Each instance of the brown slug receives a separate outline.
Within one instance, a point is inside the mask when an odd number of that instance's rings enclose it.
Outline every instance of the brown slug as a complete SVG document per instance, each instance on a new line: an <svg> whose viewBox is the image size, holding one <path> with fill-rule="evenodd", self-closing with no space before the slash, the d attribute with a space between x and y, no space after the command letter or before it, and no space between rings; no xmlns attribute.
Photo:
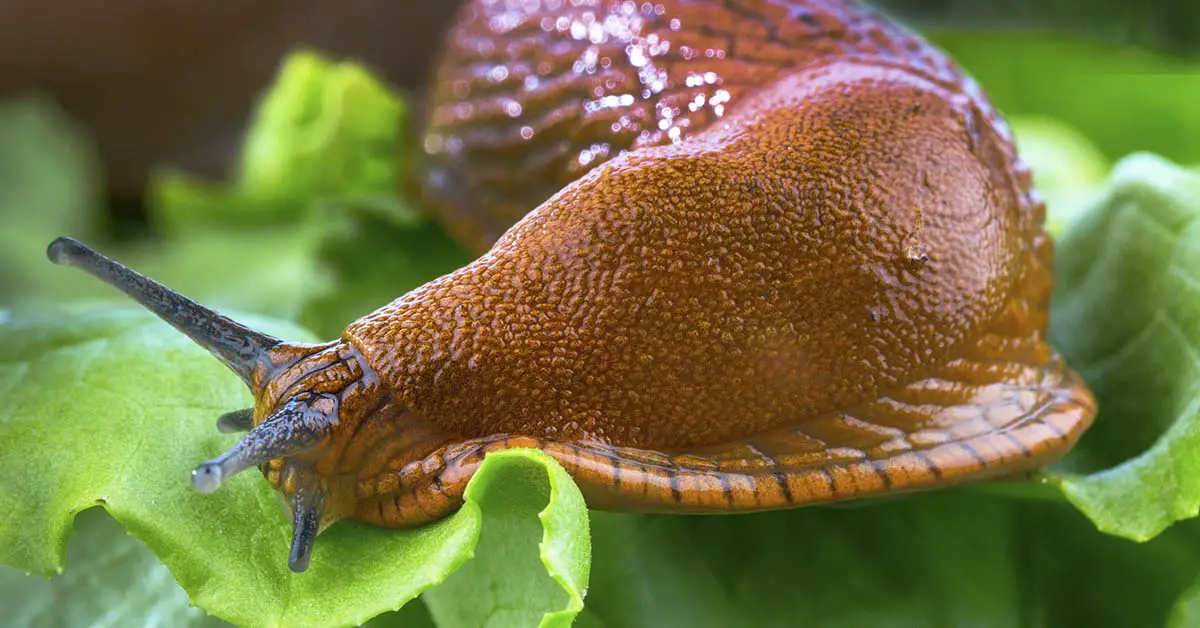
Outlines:
<svg viewBox="0 0 1200 628"><path fill-rule="evenodd" d="M563 465L596 508L691 513L767 510L1007 476L1035 469L1064 455L1090 423L1096 408L1088 389L1046 340L1053 243L1043 229L1044 210L1002 121L975 84L934 47L870 11L842 0L479 0L468 4L448 38L424 132L424 187L444 224L464 243L485 252L471 264L419 287L349 325L339 340L317 345L287 343L245 328L75 242L60 238L48 248L52 261L82 267L130 295L220 358L252 388L256 406L220 417L221 429L250 431L234 448L194 470L194 487L208 493L233 474L258 465L283 496L295 519L290 567L304 570L318 530L349 517L381 526L416 526L446 516L460 506L465 485L488 451L519 447L541 448Z"/></svg>

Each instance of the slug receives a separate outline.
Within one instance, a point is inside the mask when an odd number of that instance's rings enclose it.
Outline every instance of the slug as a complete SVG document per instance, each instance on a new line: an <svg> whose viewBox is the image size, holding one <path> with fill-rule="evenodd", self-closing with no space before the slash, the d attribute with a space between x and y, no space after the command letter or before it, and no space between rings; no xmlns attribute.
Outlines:
<svg viewBox="0 0 1200 628"><path fill-rule="evenodd" d="M480 0L469 3L448 36L423 133L420 186L438 217L478 258L350 324L338 340L320 344L289 343L248 329L67 238L50 244L49 259L84 269L125 292L214 354L254 391L255 406L219 417L218 428L249 431L229 452L194 468L193 487L207 494L235 473L258 466L285 501L295 524L289 566L303 571L319 530L344 517L390 527L420 526L459 508L465 485L489 451L539 447L568 470L594 508L687 513L757 511L950 485L1029 472L1062 456L1092 422L1096 403L1085 385L1046 340L1053 245L1043 228L1044 210L1005 124L977 85L940 52L877 13L842 0Z"/></svg>

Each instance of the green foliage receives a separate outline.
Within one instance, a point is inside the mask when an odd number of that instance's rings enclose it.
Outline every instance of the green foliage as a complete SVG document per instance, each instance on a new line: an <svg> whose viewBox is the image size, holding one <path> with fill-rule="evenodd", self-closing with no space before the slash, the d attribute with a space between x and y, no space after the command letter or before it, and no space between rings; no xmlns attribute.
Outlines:
<svg viewBox="0 0 1200 628"><path fill-rule="evenodd" d="M131 260L174 287L223 306L238 307L300 321L323 336L336 337L349 322L432 278L469 261L435 224L424 218L397 192L407 149L404 133L408 116L406 105L356 63L330 61L308 51L290 56L260 106L244 146L238 170L229 183L200 182L182 173L162 172L152 183L150 192L152 221L169 235L186 234L153 251L134 251Z"/></svg>
<svg viewBox="0 0 1200 628"><path fill-rule="evenodd" d="M127 533L123 527L97 507L79 513L74 523L75 530L66 555L67 570L51 578L42 578L12 569L0 569L0 604L9 611L6 621L15 626L72 626L95 625L102 617L111 625L130 625L153 624L202 628L227 625L188 605L187 597L170 572L152 553Z"/></svg>
<svg viewBox="0 0 1200 628"><path fill-rule="evenodd" d="M1196 578L1200 546L1200 526L1174 529L1144 546L1096 533L1086 520L1060 503L1008 500L972 490L953 490L851 508L815 508L764 514L708 517L593 514L594 573L586 607L605 626L677 625L718 628L728 626L1160 626L1180 594Z"/></svg>
<svg viewBox="0 0 1200 628"><path fill-rule="evenodd" d="M1138 155L1125 159L1114 168L1112 189L1107 198L1065 235L1060 247L1052 336L1070 362L1096 390L1104 417L1064 467L1072 470L1059 476L1066 496L1103 530L1138 540L1151 539L1176 520L1195 517L1200 509L1200 353L1200 177L1154 156Z"/></svg>
<svg viewBox="0 0 1200 628"><path fill-rule="evenodd" d="M197 181L182 173L164 172L150 185L155 221L166 230L183 231L198 225L251 225L291 223L315 202L371 202L385 206L394 205L395 179L402 152L399 144L407 114L404 104L356 63L334 63L311 52L300 52L290 56L281 69L275 88L265 95L244 145L238 170L230 184Z"/></svg>
<svg viewBox="0 0 1200 628"><path fill-rule="evenodd" d="M491 474L476 474L467 490L464 512L483 519L483 530L473 559L425 598L439 626L540 626L548 628L568 627L582 606L589 573L591 551L587 511L581 494L564 471L548 459L543 464L554 468L554 473L527 463L530 453L506 451L488 457Z"/></svg>

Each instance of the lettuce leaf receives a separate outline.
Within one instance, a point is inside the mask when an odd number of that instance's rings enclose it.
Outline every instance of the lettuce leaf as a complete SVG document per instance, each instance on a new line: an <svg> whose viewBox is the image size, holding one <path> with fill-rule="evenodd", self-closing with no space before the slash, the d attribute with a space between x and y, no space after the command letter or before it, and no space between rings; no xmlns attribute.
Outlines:
<svg viewBox="0 0 1200 628"><path fill-rule="evenodd" d="M0 568L0 603L9 613L6 620L17 626L39 626L128 625L151 624L204 628L228 625L190 605L186 594L179 586L172 575L146 547L128 535L124 529L100 508L92 508L81 512L74 522L74 533L67 550L66 560L71 568L51 578L43 578L25 574L16 569Z"/></svg>
<svg viewBox="0 0 1200 628"><path fill-rule="evenodd" d="M401 145L408 113L404 104L357 62L335 62L313 52L300 50L289 56L261 102L244 143L237 170L229 183L200 181L184 173L165 170L157 174L150 185L151 213L158 227L177 233L204 226L293 224L306 216L319 203L352 201L371 204L391 213L404 214L408 212L395 198L397 175L403 167Z"/></svg>
<svg viewBox="0 0 1200 628"><path fill-rule="evenodd" d="M1136 540L1150 539L1177 520L1194 517L1200 512L1200 220L1200 176L1152 155L1140 154L1121 160L1114 169L1111 188L1105 199L1062 237L1059 250L1051 338L1096 392L1101 409L1095 426L1067 460L1051 474L1069 500L1087 515L1101 530Z"/></svg>
<svg viewBox="0 0 1200 628"><path fill-rule="evenodd" d="M844 507L821 507L748 515L693 516L593 514L594 575L587 599L588 613L602 626L790 627L795 626L1163 626L1179 597L1195 579L1200 558L1200 524L1190 521L1142 545L1098 533L1080 514L1061 502L1006 499L967 488Z"/></svg>

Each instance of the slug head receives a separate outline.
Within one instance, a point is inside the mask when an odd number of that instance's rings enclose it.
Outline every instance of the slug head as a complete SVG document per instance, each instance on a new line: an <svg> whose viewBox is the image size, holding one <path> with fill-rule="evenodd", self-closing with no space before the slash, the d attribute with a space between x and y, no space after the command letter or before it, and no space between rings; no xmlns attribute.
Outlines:
<svg viewBox="0 0 1200 628"><path fill-rule="evenodd" d="M124 266L71 238L58 238L46 251L51 262L80 268L120 290L213 354L248 385L256 399L255 408L224 413L216 422L221 432L247 431L241 441L219 457L202 463L192 471L192 486L201 493L212 493L230 476L258 466L280 493L293 519L293 537L289 565L297 573L307 568L315 536L328 524L354 514L355 484L359 469L354 457L345 455L353 436L367 420L384 427L363 430L384 439L400 412L361 355L350 345L337 342L315 345L288 343L245 327Z"/></svg>

